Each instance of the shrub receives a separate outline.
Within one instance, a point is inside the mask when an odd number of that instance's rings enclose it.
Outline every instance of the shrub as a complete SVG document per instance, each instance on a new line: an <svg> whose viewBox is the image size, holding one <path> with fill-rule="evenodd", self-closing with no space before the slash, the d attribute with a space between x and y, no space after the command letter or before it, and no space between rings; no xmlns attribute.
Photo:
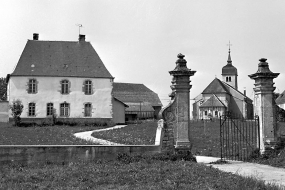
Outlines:
<svg viewBox="0 0 285 190"><path fill-rule="evenodd" d="M12 104L10 106L10 110L11 108L13 119L14 117L15 126L19 126L21 122L21 118L20 116L22 112L24 107L21 100L17 99L18 100L13 100Z"/></svg>
<svg viewBox="0 0 285 190"><path fill-rule="evenodd" d="M127 164L135 162L144 161L142 160L149 162L152 160L167 161L179 161L179 160L196 162L196 158L192 155L190 151L186 151L188 152L176 152L174 153L170 152L166 152L158 153L151 155L141 155L143 154L130 155L125 153L119 154L117 156L117 160L123 163Z"/></svg>

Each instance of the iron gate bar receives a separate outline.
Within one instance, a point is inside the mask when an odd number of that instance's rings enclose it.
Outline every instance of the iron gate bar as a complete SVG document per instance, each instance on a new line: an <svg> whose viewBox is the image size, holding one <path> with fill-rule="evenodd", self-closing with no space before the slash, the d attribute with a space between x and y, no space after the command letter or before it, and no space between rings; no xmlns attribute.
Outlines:
<svg viewBox="0 0 285 190"><path fill-rule="evenodd" d="M257 117L251 120L246 120L240 117L232 117L232 115L228 115L224 116L220 116L220 140L221 160L227 159L238 160L246 160L255 150L260 148L259 118Z"/></svg>
<svg viewBox="0 0 285 190"><path fill-rule="evenodd" d="M237 128L238 131L238 128L237 125L232 121L234 123L234 126ZM247 142L247 139L246 141L248 145L252 145L251 144ZM241 133L241 131L239 131ZM252 133L252 134L254 134ZM244 136L243 134L242 134ZM244 138L246 138L244 137ZM253 130L252 130L253 131ZM253 135L252 135L253 136ZM251 139L252 140L252 139Z"/></svg>

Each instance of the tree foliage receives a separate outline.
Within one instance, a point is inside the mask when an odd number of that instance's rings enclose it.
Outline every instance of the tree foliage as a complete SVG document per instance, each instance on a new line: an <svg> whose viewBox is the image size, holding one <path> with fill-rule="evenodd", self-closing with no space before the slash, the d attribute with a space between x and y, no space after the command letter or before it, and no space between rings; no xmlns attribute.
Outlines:
<svg viewBox="0 0 285 190"><path fill-rule="evenodd" d="M19 126L21 122L21 118L20 116L22 112L24 107L21 100L17 99L18 100L13 100L12 104L10 104L10 108L12 113L13 119L14 117L15 126Z"/></svg>
<svg viewBox="0 0 285 190"><path fill-rule="evenodd" d="M7 87L6 78L2 78L4 77L0 78L0 100L7 100Z"/></svg>

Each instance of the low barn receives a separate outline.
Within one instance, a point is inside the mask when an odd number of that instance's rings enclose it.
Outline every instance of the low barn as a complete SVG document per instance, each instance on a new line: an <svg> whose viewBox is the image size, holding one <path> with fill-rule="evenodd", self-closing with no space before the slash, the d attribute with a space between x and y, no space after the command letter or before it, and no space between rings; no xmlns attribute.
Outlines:
<svg viewBox="0 0 285 190"><path fill-rule="evenodd" d="M114 82L113 85L113 96L117 99L129 106L128 107L125 114L126 120L127 121L138 119L147 119L149 118L154 119L158 118L158 114L161 109L162 105L162 104L157 94L148 88L143 84L123 83L118 83Z"/></svg>

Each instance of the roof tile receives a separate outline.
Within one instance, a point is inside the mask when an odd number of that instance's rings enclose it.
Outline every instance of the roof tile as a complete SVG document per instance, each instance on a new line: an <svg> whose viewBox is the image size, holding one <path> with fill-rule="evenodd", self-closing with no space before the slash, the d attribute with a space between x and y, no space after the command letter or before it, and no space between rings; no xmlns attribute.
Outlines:
<svg viewBox="0 0 285 190"><path fill-rule="evenodd" d="M102 78L113 78L105 66L95 50L92 46L90 42L84 42L52 41L48 41L28 40L16 67L14 71L10 76L50 76L79 77Z"/></svg>

